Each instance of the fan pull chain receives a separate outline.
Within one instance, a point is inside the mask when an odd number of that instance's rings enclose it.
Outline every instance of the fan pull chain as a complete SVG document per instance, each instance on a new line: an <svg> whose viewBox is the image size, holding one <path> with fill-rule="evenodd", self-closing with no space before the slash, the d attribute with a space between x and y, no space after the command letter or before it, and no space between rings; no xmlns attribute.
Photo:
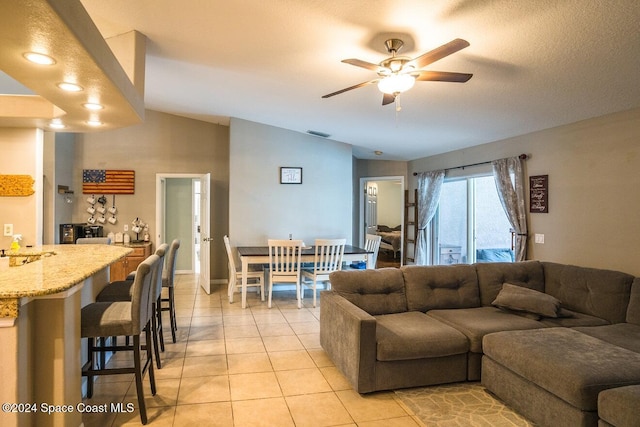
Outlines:
<svg viewBox="0 0 640 427"><path fill-rule="evenodd" d="M398 127L399 119L399 114L402 109L400 102L400 94L396 95L394 102L395 102L395 112L396 128Z"/></svg>

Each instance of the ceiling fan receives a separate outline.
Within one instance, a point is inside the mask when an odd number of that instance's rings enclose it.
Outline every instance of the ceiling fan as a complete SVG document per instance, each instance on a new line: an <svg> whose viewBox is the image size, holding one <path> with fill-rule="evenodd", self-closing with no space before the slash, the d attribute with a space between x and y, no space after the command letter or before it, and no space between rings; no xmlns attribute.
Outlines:
<svg viewBox="0 0 640 427"><path fill-rule="evenodd" d="M371 84L377 83L379 89L383 94L382 106L393 103L399 94L408 90L413 87L415 81L437 81L463 83L468 81L473 74L463 73L420 70L424 67L443 58L469 46L468 41L461 39L456 39L413 59L405 56L397 56L404 43L399 39L390 39L385 41L385 46L391 56L378 64L372 63L357 59L346 59L341 62L375 71L378 75L378 78L345 88L335 92L322 96L322 98L327 98Z"/></svg>

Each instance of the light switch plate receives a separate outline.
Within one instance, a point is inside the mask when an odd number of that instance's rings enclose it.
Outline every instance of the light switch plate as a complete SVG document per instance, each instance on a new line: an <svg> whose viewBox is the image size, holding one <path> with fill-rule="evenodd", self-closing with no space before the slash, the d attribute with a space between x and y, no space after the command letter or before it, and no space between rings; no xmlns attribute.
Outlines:
<svg viewBox="0 0 640 427"><path fill-rule="evenodd" d="M534 237L535 239L535 243L540 244L544 244L544 234L538 234L536 233Z"/></svg>
<svg viewBox="0 0 640 427"><path fill-rule="evenodd" d="M13 235L13 224L4 224L3 231L4 236L9 236L9 237Z"/></svg>

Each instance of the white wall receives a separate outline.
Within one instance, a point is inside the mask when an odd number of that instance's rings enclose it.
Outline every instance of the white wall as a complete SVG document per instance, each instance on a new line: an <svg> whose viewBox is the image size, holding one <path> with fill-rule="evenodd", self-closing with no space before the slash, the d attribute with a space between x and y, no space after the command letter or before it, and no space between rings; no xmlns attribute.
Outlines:
<svg viewBox="0 0 640 427"><path fill-rule="evenodd" d="M268 238L287 238L291 233L294 239L303 239L305 243L312 244L315 238L337 238L344 237L351 243L352 228L352 151L349 145L283 129L238 119L232 117L230 129L230 169L229 232L233 245L266 245ZM303 183L299 185L279 184L279 170L280 166L303 167Z"/></svg>

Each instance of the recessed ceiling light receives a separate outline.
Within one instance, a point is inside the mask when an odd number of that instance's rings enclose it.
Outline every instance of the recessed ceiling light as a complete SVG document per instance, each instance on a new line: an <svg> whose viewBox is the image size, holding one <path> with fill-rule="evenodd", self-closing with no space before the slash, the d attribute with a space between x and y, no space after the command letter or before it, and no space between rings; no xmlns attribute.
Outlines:
<svg viewBox="0 0 640 427"><path fill-rule="evenodd" d="M54 119L49 125L50 128L57 129L64 129L66 126L58 119Z"/></svg>
<svg viewBox="0 0 640 427"><path fill-rule="evenodd" d="M103 123L101 121L97 120L88 120L86 123L91 126L101 126Z"/></svg>
<svg viewBox="0 0 640 427"><path fill-rule="evenodd" d="M379 150L375 150L377 151L374 151L374 154L378 156L382 155L383 153L383 152Z"/></svg>
<svg viewBox="0 0 640 427"><path fill-rule="evenodd" d="M104 108L101 104L95 103L84 103L83 106L85 108L93 111L100 110Z"/></svg>
<svg viewBox="0 0 640 427"><path fill-rule="evenodd" d="M57 85L60 89L70 92L78 92L83 90L82 86L79 85L74 83L68 82L62 82Z"/></svg>
<svg viewBox="0 0 640 427"><path fill-rule="evenodd" d="M29 61L41 65L52 65L57 62L51 57L47 55L39 53L33 52L27 52L22 55Z"/></svg>

